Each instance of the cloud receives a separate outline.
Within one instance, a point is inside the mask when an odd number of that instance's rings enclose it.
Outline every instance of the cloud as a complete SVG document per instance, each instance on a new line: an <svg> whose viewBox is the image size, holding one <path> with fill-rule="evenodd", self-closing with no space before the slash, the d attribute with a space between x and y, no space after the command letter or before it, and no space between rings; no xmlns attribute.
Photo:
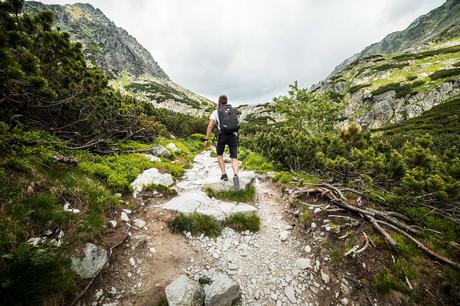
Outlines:
<svg viewBox="0 0 460 306"><path fill-rule="evenodd" d="M124 28L149 50L160 65L174 81L198 93L213 99L223 93L227 94L231 101L238 103L256 103L269 101L273 97L285 93L289 84L296 80L303 86L308 87L326 77L341 61L374 42L378 41L391 32L404 29L417 17L441 5L444 0L351 0L347 1L327 0L318 1L312 0L235 0L231 1L215 0L139 0L135 1L117 0L89 0L88 2L99 8L119 26ZM46 0L45 3L74 3L66 0Z"/></svg>

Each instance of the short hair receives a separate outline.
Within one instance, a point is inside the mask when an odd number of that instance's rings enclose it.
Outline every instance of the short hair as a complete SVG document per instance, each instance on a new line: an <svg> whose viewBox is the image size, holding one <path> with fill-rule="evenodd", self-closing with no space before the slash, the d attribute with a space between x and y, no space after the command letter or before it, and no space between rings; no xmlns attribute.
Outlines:
<svg viewBox="0 0 460 306"><path fill-rule="evenodd" d="M228 101L227 96L225 95L221 95L220 97L219 95L218 104L219 106L224 105L226 105Z"/></svg>

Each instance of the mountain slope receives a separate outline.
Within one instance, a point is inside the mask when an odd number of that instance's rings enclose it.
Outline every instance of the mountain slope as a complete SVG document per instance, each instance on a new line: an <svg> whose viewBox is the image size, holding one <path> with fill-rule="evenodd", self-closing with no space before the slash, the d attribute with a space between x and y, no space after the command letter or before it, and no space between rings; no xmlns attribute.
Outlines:
<svg viewBox="0 0 460 306"><path fill-rule="evenodd" d="M165 108L177 112L195 115L203 115L215 107L215 103L173 82L154 59L151 54L126 31L118 27L99 10L91 5L79 3L70 5L46 5L39 2L31 1L25 3L24 11L34 13L45 10L53 12L56 26L62 30L70 33L72 40L82 42L84 55L90 65L96 66L105 71L111 79L111 85L124 94L128 94L150 103L159 108Z"/></svg>
<svg viewBox="0 0 460 306"><path fill-rule="evenodd" d="M419 17L404 30L395 32L389 34L382 40L367 47L360 52L348 58L336 67L328 78L339 72L349 64L368 55L385 54L396 54L398 53L419 51L430 46L431 43L437 43L457 37L460 32L460 24L458 21L460 17L460 0L448 0L441 6L431 11L427 14Z"/></svg>
<svg viewBox="0 0 460 306"><path fill-rule="evenodd" d="M414 117L428 110L460 92L460 0L449 0L444 5L417 19L406 30L390 34L382 41L372 45L343 62L327 79L312 87L312 91L323 92L329 92L338 101L343 101L346 105L345 116L348 122L356 121L365 127L376 128Z"/></svg>
<svg viewBox="0 0 460 306"><path fill-rule="evenodd" d="M81 42L84 47L84 54L91 64L99 67L104 70L112 77L118 75L124 70L135 76L139 76L143 74L149 74L157 78L168 79L167 75L153 58L150 53L123 29L118 27L99 10L88 4L79 3L70 5L46 5L39 2L31 1L25 3L25 11L35 13L39 11L46 10L52 11L55 19L56 26L72 34L72 39Z"/></svg>

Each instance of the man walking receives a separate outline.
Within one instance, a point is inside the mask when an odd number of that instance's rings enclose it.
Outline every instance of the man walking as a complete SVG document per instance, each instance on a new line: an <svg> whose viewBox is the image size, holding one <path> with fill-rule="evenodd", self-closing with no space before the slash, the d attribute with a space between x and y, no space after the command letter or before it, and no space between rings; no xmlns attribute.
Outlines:
<svg viewBox="0 0 460 306"><path fill-rule="evenodd" d="M218 163L222 173L221 180L227 181L228 177L226 172L223 154L226 144L229 148L231 161L234 174L233 179L235 191L239 191L239 179L238 177L239 165L237 157L238 151L238 138L239 122L235 111L232 106L228 104L227 96L223 95L218 98L218 109L213 111L209 119L205 140L204 143L206 148L208 145L209 138L214 127L216 124L218 128L217 137L217 143L216 150Z"/></svg>

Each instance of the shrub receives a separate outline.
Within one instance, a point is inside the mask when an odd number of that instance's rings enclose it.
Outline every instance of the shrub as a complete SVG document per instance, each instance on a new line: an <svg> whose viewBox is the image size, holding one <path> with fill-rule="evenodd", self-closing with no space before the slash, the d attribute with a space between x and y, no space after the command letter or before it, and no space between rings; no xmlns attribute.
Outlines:
<svg viewBox="0 0 460 306"><path fill-rule="evenodd" d="M361 89L371 86L371 84L369 83L362 83L364 84L359 84L351 87L348 92L348 93L352 94L356 92Z"/></svg>
<svg viewBox="0 0 460 306"><path fill-rule="evenodd" d="M433 80L435 80L443 78L447 78L452 76L456 76L460 75L460 68L453 68L451 69L445 69L436 71L429 75L429 77Z"/></svg>
<svg viewBox="0 0 460 306"><path fill-rule="evenodd" d="M313 219L313 217L312 213L308 210L307 209L303 211L302 212L299 218L300 222L305 226L310 225Z"/></svg>
<svg viewBox="0 0 460 306"><path fill-rule="evenodd" d="M177 233L189 232L194 235L201 234L212 237L220 235L222 231L222 227L220 223L212 217L195 213L187 216L185 215L178 215L175 219L170 225L172 232Z"/></svg>
<svg viewBox="0 0 460 306"><path fill-rule="evenodd" d="M225 220L224 225L229 227L235 230L240 232L248 230L252 232L256 232L260 230L260 222L261 224L259 217L255 214L248 214L238 213L232 215Z"/></svg>
<svg viewBox="0 0 460 306"><path fill-rule="evenodd" d="M256 191L254 186L251 186L246 189L238 191L231 190L225 191L215 191L210 188L206 188L205 192L209 195L207 196L213 197L217 199L227 200L237 202L244 202L246 203L255 201Z"/></svg>

